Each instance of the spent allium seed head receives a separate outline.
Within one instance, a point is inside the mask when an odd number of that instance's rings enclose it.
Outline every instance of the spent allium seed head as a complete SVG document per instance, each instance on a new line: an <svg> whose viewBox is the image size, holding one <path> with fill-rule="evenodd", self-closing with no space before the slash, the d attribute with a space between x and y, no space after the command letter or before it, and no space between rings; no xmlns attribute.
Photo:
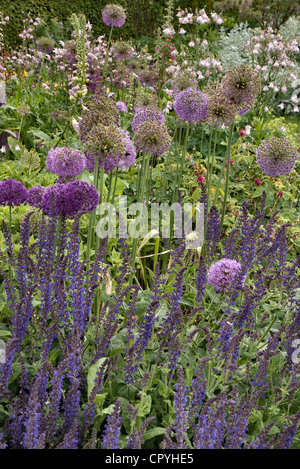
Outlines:
<svg viewBox="0 0 300 469"><path fill-rule="evenodd" d="M231 100L233 100L237 107L238 113L242 115L248 112L253 105L256 98L260 91L261 85L261 81L259 73L246 65L240 65L239 67L229 70L222 80L222 86L225 92Z"/></svg>
<svg viewBox="0 0 300 469"><path fill-rule="evenodd" d="M234 260L225 258L211 265L210 269L208 271L208 280L209 284L215 287L217 291L223 291L227 290L230 286L236 275L241 268L241 264Z"/></svg>
<svg viewBox="0 0 300 469"><path fill-rule="evenodd" d="M171 138L168 132L168 128L164 125L160 125L156 122L147 121L142 124L139 127L134 140L137 151L144 151L147 153L151 153L153 156L162 155L167 152L171 143Z"/></svg>
<svg viewBox="0 0 300 469"><path fill-rule="evenodd" d="M140 109L135 115L132 122L132 129L135 134L138 130L139 126L143 123L147 121L154 121L160 125L164 124L165 118L165 117L162 111L153 107L147 107L149 108Z"/></svg>
<svg viewBox="0 0 300 469"><path fill-rule="evenodd" d="M96 96L91 99L85 106L82 113L82 118L79 123L80 137L83 143L86 139L93 126L100 124L105 126L114 125L118 126L119 124L120 117L117 105L113 100L105 96Z"/></svg>
<svg viewBox="0 0 300 469"><path fill-rule="evenodd" d="M146 89L141 88L141 90L137 92L136 101L135 99L134 109L136 112L144 108L148 108L152 107L153 108L157 108L157 100L156 96L146 91L144 90Z"/></svg>
<svg viewBox="0 0 300 469"><path fill-rule="evenodd" d="M38 50L47 54L49 54L53 51L55 44L54 40L52 38L46 37L41 37L38 41L37 48L38 46Z"/></svg>
<svg viewBox="0 0 300 469"><path fill-rule="evenodd" d="M84 181L75 180L66 184L57 184L48 188L46 188L42 197L42 207L46 215L59 214L69 218L75 218L73 217L78 214L91 213L96 207L99 200L99 195L95 187Z"/></svg>
<svg viewBox="0 0 300 469"><path fill-rule="evenodd" d="M42 199L45 189L43 186L39 185L33 187L28 190L27 201L28 204L37 208L42 208Z"/></svg>
<svg viewBox="0 0 300 469"><path fill-rule="evenodd" d="M48 153L46 161L46 166L49 171L58 175L62 177L74 177L82 173L85 167L85 158L81 151L67 147L57 147L51 149Z"/></svg>
<svg viewBox="0 0 300 469"><path fill-rule="evenodd" d="M215 86L211 86L206 89L207 94L208 98L207 111L207 115L206 122L211 125L215 125L218 127L225 126L227 127L234 122L237 110L236 106L228 97L225 93L221 86L217 84Z"/></svg>
<svg viewBox="0 0 300 469"><path fill-rule="evenodd" d="M104 23L108 26L121 27L124 25L126 18L126 14L124 9L121 5L110 4L105 6L105 7L102 11L102 18Z"/></svg>
<svg viewBox="0 0 300 469"><path fill-rule="evenodd" d="M32 169L32 170L37 169L40 167L40 158L38 153L33 149L32 148L29 152L27 149L24 149L23 153L22 151L21 157L19 161L21 166Z"/></svg>
<svg viewBox="0 0 300 469"><path fill-rule="evenodd" d="M30 107L29 105L22 103L24 104L20 104L17 108L17 113L22 116L25 116L30 115L31 112Z"/></svg>
<svg viewBox="0 0 300 469"><path fill-rule="evenodd" d="M207 95L193 88L189 88L176 95L174 105L174 109L178 116L182 119L186 121L193 122L199 122L203 120L207 117L207 111L208 99Z"/></svg>
<svg viewBox="0 0 300 469"><path fill-rule="evenodd" d="M272 136L271 138L263 140L263 141L256 151L257 161L262 171L269 176L277 176L289 173L293 168L298 157L297 149L292 145L290 141L285 138L280 138Z"/></svg>
<svg viewBox="0 0 300 469"><path fill-rule="evenodd" d="M185 70L183 71L177 72L172 79L172 88L174 95L175 95L189 88L197 89L197 80L194 74L190 71Z"/></svg>
<svg viewBox="0 0 300 469"><path fill-rule="evenodd" d="M158 78L158 73L156 70L150 69L145 69L143 70L142 70L138 73L138 77L141 84L146 87L152 87L156 85Z"/></svg>
<svg viewBox="0 0 300 469"><path fill-rule="evenodd" d="M25 202L27 198L27 190L22 183L13 179L8 179L10 180L0 181L0 205L18 206Z"/></svg>
<svg viewBox="0 0 300 469"><path fill-rule="evenodd" d="M126 159L126 151L128 144L127 138L122 129L113 125L106 126L99 124L93 127L88 136L84 144L84 149L86 157L86 167L90 172L94 172L95 161L99 160L99 168L104 167L105 172L108 173L118 166L120 160Z"/></svg>
<svg viewBox="0 0 300 469"><path fill-rule="evenodd" d="M119 41L113 44L113 54L115 58L119 60L123 60L128 59L133 56L134 50L132 46L127 42L123 41Z"/></svg>

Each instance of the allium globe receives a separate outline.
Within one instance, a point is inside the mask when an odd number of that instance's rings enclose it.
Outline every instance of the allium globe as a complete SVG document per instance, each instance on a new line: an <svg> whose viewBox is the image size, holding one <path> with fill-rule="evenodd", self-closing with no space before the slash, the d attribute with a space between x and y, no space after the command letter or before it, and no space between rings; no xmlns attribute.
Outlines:
<svg viewBox="0 0 300 469"><path fill-rule="evenodd" d="M196 89L197 87L197 80L195 75L193 72L186 70L178 72L177 72L172 79L172 89L175 96L184 90L188 89L189 88Z"/></svg>
<svg viewBox="0 0 300 469"><path fill-rule="evenodd" d="M273 137L265 139L257 149L256 148L257 161L262 171L266 174L273 177L288 174L293 168L298 157L297 149L293 146L291 142L285 138L280 138L272 136Z"/></svg>
<svg viewBox="0 0 300 469"><path fill-rule="evenodd" d="M217 291L222 292L228 290L232 283L235 277L238 273L241 268L241 264L235 260L231 259L224 258L211 265L208 271L208 281L210 285L214 286Z"/></svg>
<svg viewBox="0 0 300 469"><path fill-rule="evenodd" d="M141 109L134 115L131 126L134 133L138 131L139 126L143 123L147 121L150 121L158 123L160 125L164 124L165 120L165 116L164 116L163 112L158 109L150 107L151 108L147 108Z"/></svg>
<svg viewBox="0 0 300 469"><path fill-rule="evenodd" d="M105 173L110 173L114 168L118 166L120 160L124 160L126 157L126 150L128 143L122 129L113 125L106 126L99 124L93 127L88 136L84 144L84 148L86 159L86 167L90 172L94 172L95 162L97 159L99 163L99 168L104 167Z"/></svg>
<svg viewBox="0 0 300 469"><path fill-rule="evenodd" d="M43 186L39 185L31 187L28 191L27 200L27 202L28 204L37 208L41 209L42 207L42 199L45 189Z"/></svg>
<svg viewBox="0 0 300 469"><path fill-rule="evenodd" d="M57 147L51 149L48 153L46 161L46 166L49 171L58 175L62 177L74 177L82 173L85 167L85 158L81 151L67 147Z"/></svg>
<svg viewBox="0 0 300 469"><path fill-rule="evenodd" d="M164 125L160 125L156 122L147 121L140 125L134 139L135 146L138 151L145 151L146 153L150 153L154 156L162 155L167 152L170 146L172 140L168 132L168 128Z"/></svg>
<svg viewBox="0 0 300 469"><path fill-rule="evenodd" d="M218 85L207 87L206 93L208 97L207 112L206 122L211 125L215 125L217 127L223 126L228 127L234 122L237 111L236 105L229 98L225 93L223 89Z"/></svg>
<svg viewBox="0 0 300 469"><path fill-rule="evenodd" d="M125 155L120 157L118 162L116 166L119 168L124 169L129 167L133 165L136 160L136 152L130 138L129 132L124 130L125 129L121 129L121 130L124 135L124 140L126 148Z"/></svg>
<svg viewBox="0 0 300 469"><path fill-rule="evenodd" d="M119 102L116 102L117 110L118 108L119 112L122 112L127 113L128 111L127 107L125 103L121 101L117 101Z"/></svg>
<svg viewBox="0 0 300 469"><path fill-rule="evenodd" d="M108 26L121 27L124 25L126 18L126 14L124 9L121 5L110 4L105 6L105 7L102 11L102 18L104 23Z"/></svg>
<svg viewBox="0 0 300 469"><path fill-rule="evenodd" d="M91 213L96 207L99 200L99 195L95 187L84 181L75 180L66 184L55 184L55 185L45 189L42 199L42 208L47 215L61 215L70 218L74 218L77 214L81 215L85 213Z"/></svg>
<svg viewBox="0 0 300 469"><path fill-rule="evenodd" d="M189 122L200 122L204 120L207 116L207 111L208 99L207 95L193 88L189 88L176 95L174 105L174 109L178 116L182 119Z"/></svg>
<svg viewBox="0 0 300 469"><path fill-rule="evenodd" d="M118 60L125 60L130 58L133 56L134 50L132 46L127 42L121 41L119 41L113 44L113 52L112 50L114 57Z"/></svg>
<svg viewBox="0 0 300 469"><path fill-rule="evenodd" d="M11 206L18 206L25 202L27 198L27 190L22 183L13 179L8 179L10 180L0 181L0 205L4 206L6 205Z"/></svg>
<svg viewBox="0 0 300 469"><path fill-rule="evenodd" d="M104 126L114 125L118 126L120 121L120 117L118 108L116 104L112 99L105 96L95 96L84 106L81 118L79 122L79 128L81 141L85 142L86 139L93 126L100 124Z"/></svg>
<svg viewBox="0 0 300 469"><path fill-rule="evenodd" d="M245 115L252 107L256 98L260 91L261 85L260 73L245 65L240 65L239 67L229 70L222 80L222 86L225 92L232 101L236 104L239 115Z"/></svg>

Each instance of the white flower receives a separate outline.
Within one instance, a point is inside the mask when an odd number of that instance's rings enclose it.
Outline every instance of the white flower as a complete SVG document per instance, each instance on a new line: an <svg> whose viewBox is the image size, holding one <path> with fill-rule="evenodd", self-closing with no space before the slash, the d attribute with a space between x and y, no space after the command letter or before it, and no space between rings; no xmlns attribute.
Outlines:
<svg viewBox="0 0 300 469"><path fill-rule="evenodd" d="M291 97L291 101L296 104L298 103L298 97L296 95L292 95Z"/></svg>
<svg viewBox="0 0 300 469"><path fill-rule="evenodd" d="M286 93L287 89L286 85L283 85L281 89L282 93Z"/></svg>
<svg viewBox="0 0 300 469"><path fill-rule="evenodd" d="M1 153L5 153L6 149L5 145L4 147L3 145L0 150Z"/></svg>
<svg viewBox="0 0 300 469"><path fill-rule="evenodd" d="M185 32L184 28L180 28L179 33L179 34L183 35L186 34L186 30Z"/></svg>
<svg viewBox="0 0 300 469"><path fill-rule="evenodd" d="M277 106L279 107L282 111L285 107L284 103L282 103Z"/></svg>
<svg viewBox="0 0 300 469"><path fill-rule="evenodd" d="M245 128L245 133L246 135L250 135L251 131L251 125L246 125Z"/></svg>
<svg viewBox="0 0 300 469"><path fill-rule="evenodd" d="M294 106L293 111L294 112L296 113L300 111L299 110L298 106Z"/></svg>
<svg viewBox="0 0 300 469"><path fill-rule="evenodd" d="M15 149L16 151L20 151L20 146L17 144L15 147Z"/></svg>
<svg viewBox="0 0 300 469"><path fill-rule="evenodd" d="M174 28L170 27L172 28L165 28L163 31L164 35L168 36L170 35L174 35L175 33L175 32Z"/></svg>
<svg viewBox="0 0 300 469"><path fill-rule="evenodd" d="M194 41L190 41L189 46L190 47L195 47L195 45Z"/></svg>

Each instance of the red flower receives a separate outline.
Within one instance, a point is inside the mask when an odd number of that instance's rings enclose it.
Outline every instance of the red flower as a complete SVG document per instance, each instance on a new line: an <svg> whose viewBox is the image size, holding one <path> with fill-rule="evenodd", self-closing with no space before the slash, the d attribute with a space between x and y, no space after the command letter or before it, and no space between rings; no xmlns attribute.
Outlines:
<svg viewBox="0 0 300 469"><path fill-rule="evenodd" d="M259 186L261 184L261 180L256 178L255 181L255 185Z"/></svg>
<svg viewBox="0 0 300 469"><path fill-rule="evenodd" d="M205 177L204 176L200 176L197 178L197 182L204 182L205 181Z"/></svg>
<svg viewBox="0 0 300 469"><path fill-rule="evenodd" d="M241 136L245 135L245 130L243 129L240 130L240 134Z"/></svg>
<svg viewBox="0 0 300 469"><path fill-rule="evenodd" d="M277 193L276 197L279 198L281 198L283 194L284 193L280 192L278 193Z"/></svg>

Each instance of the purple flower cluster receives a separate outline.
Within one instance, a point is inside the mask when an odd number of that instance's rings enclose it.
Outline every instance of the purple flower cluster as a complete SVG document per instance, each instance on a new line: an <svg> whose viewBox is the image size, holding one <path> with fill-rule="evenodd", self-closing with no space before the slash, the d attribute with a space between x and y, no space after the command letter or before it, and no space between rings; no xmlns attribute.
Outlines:
<svg viewBox="0 0 300 469"><path fill-rule="evenodd" d="M241 268L241 264L235 260L225 258L215 263L209 268L208 273L208 280L209 284L215 287L217 291L223 292L229 288L238 272Z"/></svg>
<svg viewBox="0 0 300 469"><path fill-rule="evenodd" d="M91 212L96 208L99 200L99 195L94 186L82 181L73 181L66 184L57 184L46 189L45 190L42 199L42 208L47 215L62 215L68 218L74 218L75 215Z"/></svg>
<svg viewBox="0 0 300 469"><path fill-rule="evenodd" d="M27 190L22 183L13 179L8 179L10 180L0 181L0 205L18 206L25 202L27 198Z"/></svg>
<svg viewBox="0 0 300 469"><path fill-rule="evenodd" d="M195 76L192 72L186 70L176 73L172 79L172 89L175 96L185 90L191 88L196 90L197 86L197 80Z"/></svg>
<svg viewBox="0 0 300 469"><path fill-rule="evenodd" d="M42 208L42 199L45 189L43 186L39 185L33 187L28 190L27 201L28 205L29 203L30 205L40 209Z"/></svg>
<svg viewBox="0 0 300 469"><path fill-rule="evenodd" d="M290 141L285 138L278 138L273 136L273 137L265 139L257 149L256 151L257 157L257 161L262 171L266 174L273 177L288 174L293 168L298 157L297 149L292 145Z"/></svg>
<svg viewBox="0 0 300 469"><path fill-rule="evenodd" d="M67 147L57 147L51 149L48 153L46 161L46 166L49 171L58 175L62 177L74 177L82 173L85 167L85 158L81 151Z"/></svg>
<svg viewBox="0 0 300 469"><path fill-rule="evenodd" d="M108 26L121 27L124 25L126 18L126 14L124 9L121 5L110 4L105 6L105 7L102 11L102 18L104 23Z"/></svg>
<svg viewBox="0 0 300 469"><path fill-rule="evenodd" d="M125 103L121 101L117 101L119 102L116 102L116 106L117 106L119 112L122 112L127 113L128 111L127 107Z"/></svg>
<svg viewBox="0 0 300 469"><path fill-rule="evenodd" d="M182 91L176 95L174 105L174 109L178 116L182 119L189 122L199 122L204 120L207 116L207 111L208 99L207 95L198 90L191 88Z"/></svg>
<svg viewBox="0 0 300 469"><path fill-rule="evenodd" d="M147 121L150 121L155 122L160 125L163 125L165 121L165 117L163 113L163 112L156 108L150 107L148 108L143 108L137 111L133 118L131 126L134 133L138 132L138 129L140 125Z"/></svg>
<svg viewBox="0 0 300 469"><path fill-rule="evenodd" d="M133 56L134 51L132 47L128 42L120 41L118 42L113 44L113 53L116 59L119 60L124 60L128 59Z"/></svg>

